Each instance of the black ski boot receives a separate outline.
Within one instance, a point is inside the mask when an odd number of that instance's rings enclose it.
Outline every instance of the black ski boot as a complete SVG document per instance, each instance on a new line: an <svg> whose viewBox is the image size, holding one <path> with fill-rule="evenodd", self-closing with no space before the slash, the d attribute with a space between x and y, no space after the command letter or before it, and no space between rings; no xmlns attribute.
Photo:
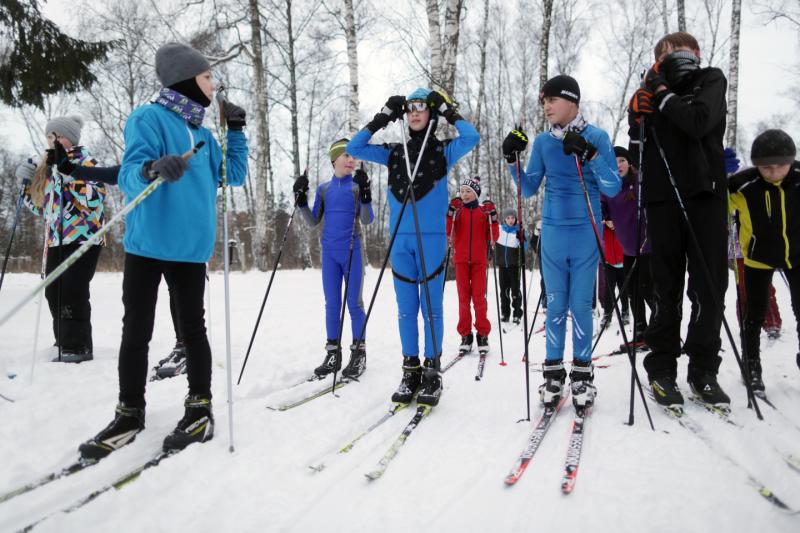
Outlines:
<svg viewBox="0 0 800 533"><path fill-rule="evenodd" d="M187 370L186 349L184 345L181 341L177 341L170 354L165 358L159 361L154 369L155 373L152 380L158 380L178 376L176 375L185 374Z"/></svg>
<svg viewBox="0 0 800 533"><path fill-rule="evenodd" d="M489 350L489 345L488 336L482 336L479 334L475 337L477 337L477 342L478 350L479 354L484 355L488 354Z"/></svg>
<svg viewBox="0 0 800 533"><path fill-rule="evenodd" d="M210 397L206 395L188 395L185 401L185 414L176 427L165 439L162 446L165 452L178 451L195 442L205 442L213 438L214 422Z"/></svg>
<svg viewBox="0 0 800 533"><path fill-rule="evenodd" d="M753 393L759 393L763 396L765 388L762 378L762 369L760 359L750 359L748 362L748 373L749 383Z"/></svg>
<svg viewBox="0 0 800 533"><path fill-rule="evenodd" d="M666 376L650 380L650 384L655 400L658 404L666 407L682 409L684 401L683 397L677 385L675 377Z"/></svg>
<svg viewBox="0 0 800 533"><path fill-rule="evenodd" d="M609 327L610 324L612 320L612 314L610 313L604 313L600 323L600 330L604 330Z"/></svg>
<svg viewBox="0 0 800 533"><path fill-rule="evenodd" d="M469 334L461 337L459 349L459 354L461 355L466 354L472 351L473 336L471 332Z"/></svg>
<svg viewBox="0 0 800 533"><path fill-rule="evenodd" d="M343 377L351 379L356 379L364 373L366 369L366 358L365 341L356 341L351 346L350 360L342 372Z"/></svg>
<svg viewBox="0 0 800 533"><path fill-rule="evenodd" d="M627 310L622 312L621 317L623 327L624 326L626 326L630 324L630 316L628 311Z"/></svg>
<svg viewBox="0 0 800 533"><path fill-rule="evenodd" d="M93 353L91 349L86 347L82 348L62 348L60 362L65 363L79 363L93 360ZM51 361L55 362L59 362L58 355Z"/></svg>
<svg viewBox="0 0 800 533"><path fill-rule="evenodd" d="M326 353L323 363L314 370L315 375L320 378L332 373L341 369L342 361L341 349L335 339L328 339L325 347Z"/></svg>
<svg viewBox="0 0 800 533"><path fill-rule="evenodd" d="M542 366L545 381L539 388L540 399L542 404L547 408L555 408L561 400L567 375L562 361L557 361L549 362L545 360Z"/></svg>
<svg viewBox="0 0 800 533"><path fill-rule="evenodd" d="M576 410L582 410L592 406L597 393L596 387L593 383L593 365L591 360L585 362L579 361L573 361L570 375L572 399Z"/></svg>
<svg viewBox="0 0 800 533"><path fill-rule="evenodd" d="M728 395L723 391L718 383L715 375L707 373L690 376L688 380L691 389L695 396L702 402L721 409L729 409L730 399Z"/></svg>
<svg viewBox="0 0 800 533"><path fill-rule="evenodd" d="M114 420L104 429L91 439L83 443L78 447L82 460L98 461L112 452L133 441L136 435L145 428L145 412L143 408L130 407L121 402L116 407Z"/></svg>
<svg viewBox="0 0 800 533"><path fill-rule="evenodd" d="M519 325L521 322L522 317L521 315L517 316L516 315L513 317L513 321L514 325Z"/></svg>
<svg viewBox="0 0 800 533"><path fill-rule="evenodd" d="M420 387L422 379L422 368L418 357L403 357L403 377L397 391L392 394L392 402L409 404L412 400L414 395Z"/></svg>
<svg viewBox="0 0 800 533"><path fill-rule="evenodd" d="M443 383L440 368L440 360L438 357L432 359L426 358L424 364L424 370L422 376L422 380L421 389L417 399L418 405L423 405L433 407L438 405L443 389Z"/></svg>
<svg viewBox="0 0 800 533"><path fill-rule="evenodd" d="M509 320L509 315L503 315L501 318L501 322L506 323L508 323L510 319Z"/></svg>

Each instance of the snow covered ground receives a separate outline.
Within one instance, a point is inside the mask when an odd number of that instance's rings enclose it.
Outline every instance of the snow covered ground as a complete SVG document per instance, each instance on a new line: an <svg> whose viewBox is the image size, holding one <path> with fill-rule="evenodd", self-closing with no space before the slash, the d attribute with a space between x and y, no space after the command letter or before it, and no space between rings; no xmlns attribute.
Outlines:
<svg viewBox="0 0 800 533"><path fill-rule="evenodd" d="M526 413L521 330L503 337L507 366L499 366L500 346L496 327L491 336L492 350L483 381L474 381L477 355L462 361L444 376L445 390L441 403L413 434L382 478L370 484L363 475L372 469L413 413L407 409L357 444L351 453L329 459L325 470L314 474L308 466L348 441L382 414L400 377L400 352L391 277L385 278L368 331L368 369L361 382L345 386L337 397L328 396L284 413L265 409L281 389L303 377L321 361L325 336L320 272L279 271L242 384L234 387L236 452L228 453L222 274L211 275L216 435L212 442L192 447L143 474L135 483L106 493L73 514L57 513L37 527L37 531L364 531L522 531L705 532L800 532L800 518L778 510L756 492L743 472L650 404L656 431L651 431L637 396L635 426L627 426L630 368L625 357L605 358L595 376L600 395L587 426L581 469L574 494L562 496L560 485L572 409L569 405L555 422L530 467L517 485L508 489L502 481L531 433L532 423L517 423ZM121 330L121 274L99 273L92 282L95 361L78 365L52 364L50 321L45 307L32 385L31 358L36 306L31 303L0 330L0 393L16 401L0 401L0 494L73 461L79 443L99 431L112 418L117 392L116 362ZM800 509L800 475L781 462L781 454L800 454L800 372L795 364L795 325L785 284L776 276L775 282L783 318L783 337L763 352L767 393L784 415L762 405L763 423L749 410L728 341L719 380L733 400L734 417L744 428L730 426L697 408L687 408L724 453L728 454L795 509ZM152 455L181 415L187 380L183 377L148 384L147 428L134 443L87 470L0 505L0 531L13 531L92 492ZM268 278L263 272L231 275L234 380L239 371ZM150 357L151 365L168 352L175 341L163 283ZM447 282L444 357L448 361L457 351L457 297L454 284ZM35 275L8 275L0 299L0 315L34 285ZM608 352L622 342L615 325L602 339L596 353ZM532 362L543 359L544 336L538 333L531 344ZM535 392L542 374L531 372L531 417L539 413ZM367 270L365 300L377 279L377 270ZM496 325L495 303L490 289L490 316ZM686 358L682 359L680 383L684 391ZM727 306L732 311L735 291L729 289ZM733 313L727 313L738 335ZM344 341L350 341L348 319Z"/></svg>

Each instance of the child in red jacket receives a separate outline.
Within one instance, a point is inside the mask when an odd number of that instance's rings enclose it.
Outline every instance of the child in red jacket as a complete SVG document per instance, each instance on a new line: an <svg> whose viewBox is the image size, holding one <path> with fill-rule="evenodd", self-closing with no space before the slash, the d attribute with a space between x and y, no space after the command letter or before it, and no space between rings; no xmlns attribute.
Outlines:
<svg viewBox="0 0 800 533"><path fill-rule="evenodd" d="M459 301L459 319L457 330L462 339L458 352L462 354L471 351L473 338L470 299L475 311L475 323L478 349L481 354L487 354L489 349L488 338L491 327L487 317L487 303L486 296L489 253L499 236L498 218L494 204L488 200L480 204L478 200L481 192L480 177L462 179L458 197L451 200L448 211L446 229L449 243L454 251L454 261Z"/></svg>

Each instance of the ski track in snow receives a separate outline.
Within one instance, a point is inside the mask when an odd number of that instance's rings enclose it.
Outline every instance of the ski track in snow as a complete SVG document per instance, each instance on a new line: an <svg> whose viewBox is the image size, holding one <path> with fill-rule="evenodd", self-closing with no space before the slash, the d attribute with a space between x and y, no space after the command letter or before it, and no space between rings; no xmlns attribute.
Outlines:
<svg viewBox="0 0 800 533"><path fill-rule="evenodd" d="M325 335L320 271L279 271L241 386L234 386L236 452L229 455L225 379L223 274L212 273L211 339L214 361L215 439L170 458L120 490L112 490L72 514L56 514L35 529L42 532L67 531L355 531L509 531L576 530L625 532L800 531L800 518L777 511L747 484L746 476L650 403L657 432L651 432L637 393L634 427L627 426L630 371L626 356L604 359L611 367L596 370L597 404L587 424L581 465L574 493L563 497L560 486L573 408L568 404L559 415L522 479L510 489L502 481L531 433L533 423L515 423L526 414L521 328L503 338L507 365L501 368L493 289L490 293L491 349L482 381L474 381L478 353L468 356L444 375L445 390L440 405L419 425L381 479L370 484L365 478L415 411L405 409L359 442L348 455L328 456L382 415L400 378L400 347L391 274L385 276L367 332L368 369L361 382L287 412L268 411L266 405L292 394L274 394L305 376L322 360ZM17 402L0 401L0 493L60 468L75 457L78 444L104 427L112 417L117 394L117 354L121 332L121 273L98 273L91 284L95 361L78 365L51 364L51 321L44 305L33 384L30 371L36 305L33 301L0 330L0 392ZM800 455L795 326L786 286L776 277L784 336L762 353L768 395L796 425L791 427L763 403L764 423L746 408L746 397L725 332L720 382L732 398L733 415L743 431L687 405L687 409L721 447L794 508L800 508L800 475L785 467L775 449ZM0 531L13 531L113 480L159 449L161 441L181 416L186 377L148 383L146 430L131 444L90 469L0 504ZM231 274L232 348L235 384L268 279L268 273ZM162 282L149 366L169 352L174 342L166 285ZM445 363L457 352L457 297L454 282L448 282L445 294ZM29 274L7 274L0 300L0 315L30 289L39 277ZM531 419L539 413L537 389L542 374L531 373ZM532 336L531 364L543 360L544 336ZM605 333L595 353L616 349L622 337ZM368 268L363 297L367 305L379 271ZM734 290L730 285L727 314L735 335ZM686 357L680 358L679 385L686 395ZM307 466L325 456L327 469L315 474ZM346 354L351 338L348 317L343 340ZM571 360L570 331L565 360ZM647 380L638 355L640 378Z"/></svg>

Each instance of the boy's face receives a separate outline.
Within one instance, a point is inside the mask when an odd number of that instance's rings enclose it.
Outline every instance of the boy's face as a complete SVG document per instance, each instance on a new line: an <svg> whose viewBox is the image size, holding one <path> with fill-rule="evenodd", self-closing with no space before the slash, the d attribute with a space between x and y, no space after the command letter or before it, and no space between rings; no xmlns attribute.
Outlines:
<svg viewBox="0 0 800 533"><path fill-rule="evenodd" d="M505 217L505 221L506 225L511 226L513 226L516 222L516 217L510 215Z"/></svg>
<svg viewBox="0 0 800 533"><path fill-rule="evenodd" d="M211 71L208 70L196 76L195 80L198 86L206 97L210 100L213 100L215 86Z"/></svg>
<svg viewBox="0 0 800 533"><path fill-rule="evenodd" d="M762 178L771 183L779 183L787 176L791 167L791 164L780 165L774 164L776 165L757 166L758 170Z"/></svg>
<svg viewBox="0 0 800 533"><path fill-rule="evenodd" d="M543 100L544 113L546 118L551 125L559 125L564 126L573 120L578 115L578 107L574 102L558 97L545 97Z"/></svg>
<svg viewBox="0 0 800 533"><path fill-rule="evenodd" d="M474 201L477 197L473 190L469 186L462 185L460 188L460 197L464 203L468 203Z"/></svg>
<svg viewBox="0 0 800 533"><path fill-rule="evenodd" d="M416 100L407 102L408 109L407 114L407 120L412 131L422 131L427 127L430 116L430 111L427 105L427 102L419 100Z"/></svg>
<svg viewBox="0 0 800 533"><path fill-rule="evenodd" d="M356 158L345 152L340 155L333 161L334 173L337 177L343 177L353 173L356 163Z"/></svg>
<svg viewBox="0 0 800 533"><path fill-rule="evenodd" d="M617 157L616 160L617 162L619 175L623 177L627 175L630 165L625 157Z"/></svg>

